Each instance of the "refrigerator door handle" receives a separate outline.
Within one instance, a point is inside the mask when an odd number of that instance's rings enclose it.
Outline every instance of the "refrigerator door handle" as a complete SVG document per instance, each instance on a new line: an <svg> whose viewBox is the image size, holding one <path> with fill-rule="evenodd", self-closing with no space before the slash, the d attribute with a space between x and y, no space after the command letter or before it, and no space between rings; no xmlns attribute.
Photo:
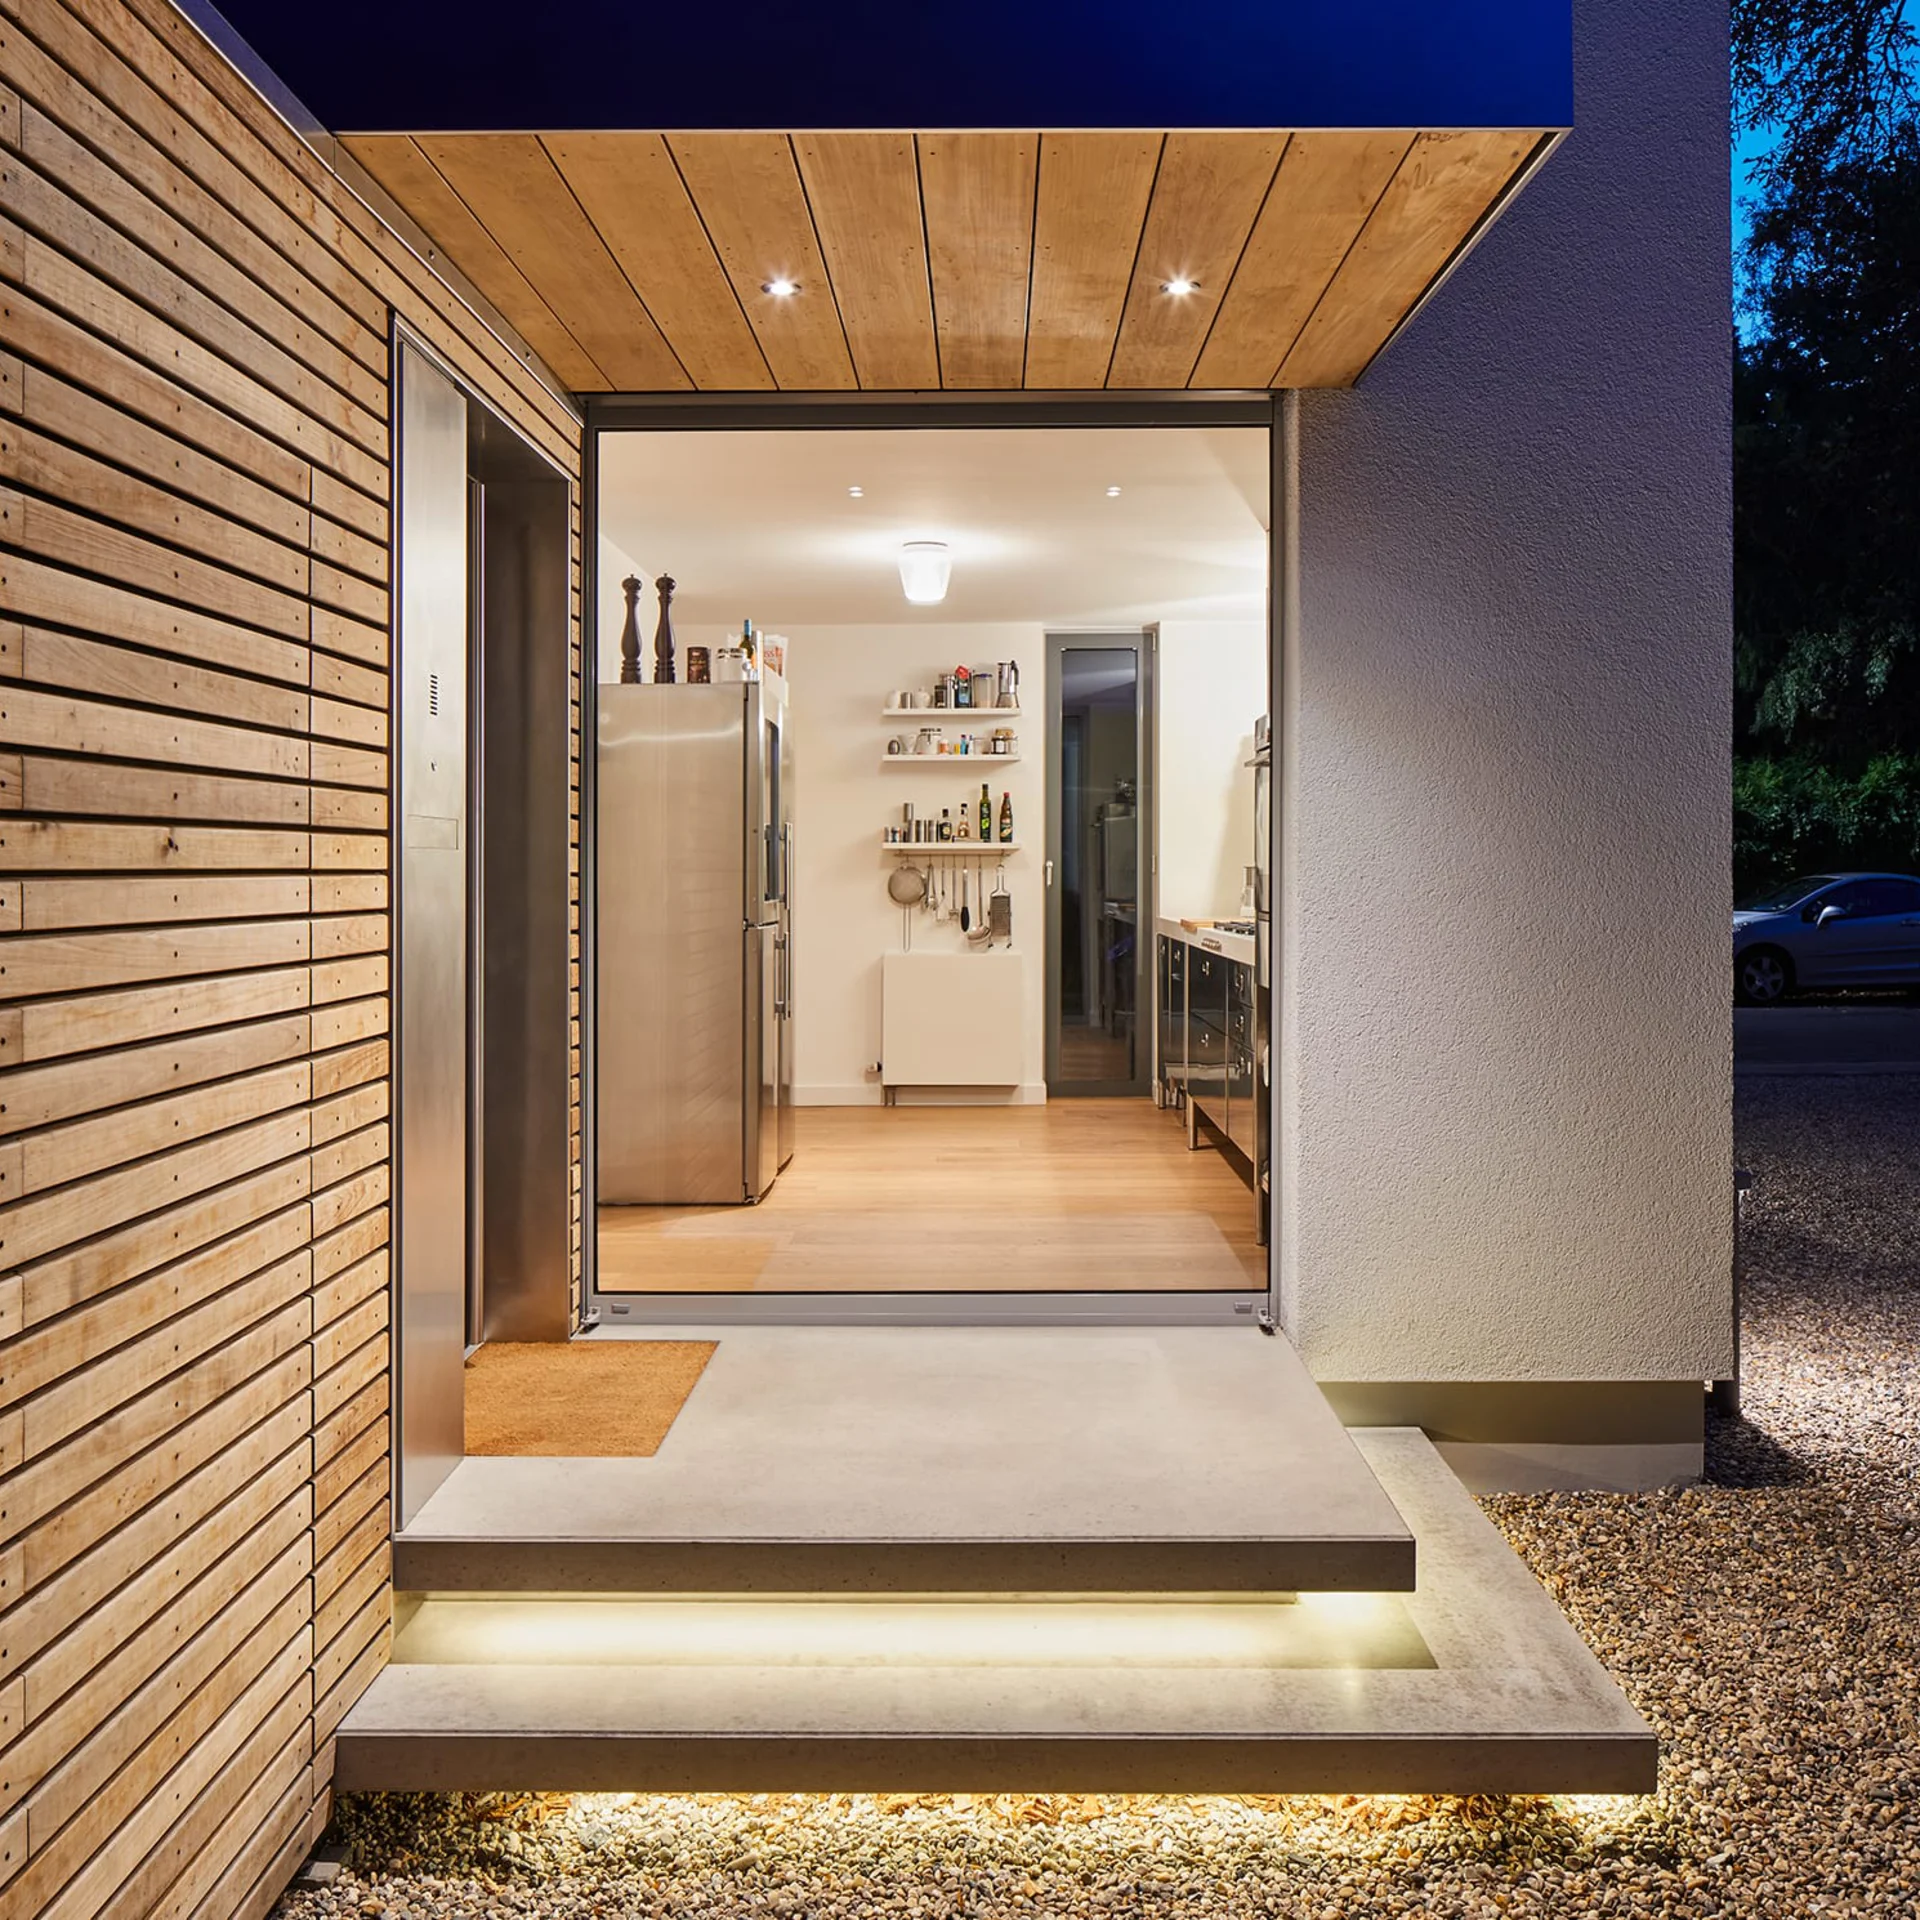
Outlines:
<svg viewBox="0 0 1920 1920"><path fill-rule="evenodd" d="M783 910L785 961L785 985L783 998L786 1015L791 1019L794 1008L794 948L792 918L792 890L794 829L789 821L782 826L783 862L781 895Z"/></svg>

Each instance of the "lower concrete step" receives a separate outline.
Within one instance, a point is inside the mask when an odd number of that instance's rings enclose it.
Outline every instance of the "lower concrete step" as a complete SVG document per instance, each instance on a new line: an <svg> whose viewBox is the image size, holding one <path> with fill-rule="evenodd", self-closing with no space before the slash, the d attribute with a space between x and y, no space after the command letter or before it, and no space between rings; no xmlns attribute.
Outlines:
<svg viewBox="0 0 1920 1920"><path fill-rule="evenodd" d="M719 1346L653 1458L467 1458L394 1541L396 1585L432 1592L883 1593L1404 1591L1414 1583L1414 1539L1288 1342L1247 1327L741 1327L675 1330L674 1338L713 1337Z"/></svg>
<svg viewBox="0 0 1920 1920"><path fill-rule="evenodd" d="M1378 1429L1355 1438L1421 1544L1415 1592L1214 1599L1144 1595L898 1599L416 1598L404 1603L391 1663L339 1728L336 1785L345 1788L463 1790L1640 1792L1655 1786L1655 1737L1419 1432Z"/></svg>

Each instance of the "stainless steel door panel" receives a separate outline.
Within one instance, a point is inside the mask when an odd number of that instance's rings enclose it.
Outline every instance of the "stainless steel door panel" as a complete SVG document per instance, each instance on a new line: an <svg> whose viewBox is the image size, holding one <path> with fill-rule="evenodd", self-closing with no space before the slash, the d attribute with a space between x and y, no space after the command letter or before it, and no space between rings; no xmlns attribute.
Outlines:
<svg viewBox="0 0 1920 1920"><path fill-rule="evenodd" d="M764 682L748 684L745 689L747 812L751 842L747 849L743 916L749 923L770 921L777 917L785 898L784 849L781 830L785 819L784 770L786 712L776 688Z"/></svg>
<svg viewBox="0 0 1920 1920"><path fill-rule="evenodd" d="M746 1136L758 1078L748 1078L750 1004L743 961L742 865L748 843L743 728L746 691L742 686L612 686L598 689L596 965L596 1105L598 1197L601 1204L741 1202L747 1188Z"/></svg>
<svg viewBox="0 0 1920 1920"><path fill-rule="evenodd" d="M794 1093L796 988L794 923L792 907L792 878L794 871L792 826L789 822L783 829L783 897L786 903L780 924L781 972L778 1087L779 1091L778 1166L784 1170L794 1155L796 1128ZM787 774L789 807L791 803L791 763L789 754Z"/></svg>
<svg viewBox="0 0 1920 1920"><path fill-rule="evenodd" d="M398 551L399 812L396 1074L397 1106L399 1522L407 1525L464 1452L463 1374L467 1312L468 902L468 549L467 404L458 389L417 351L402 344Z"/></svg>
<svg viewBox="0 0 1920 1920"><path fill-rule="evenodd" d="M777 922L747 928L744 938L747 973L747 1052L745 1064L752 1096L748 1110L747 1169L747 1197L758 1200L771 1186L780 1169L780 1019L781 929Z"/></svg>

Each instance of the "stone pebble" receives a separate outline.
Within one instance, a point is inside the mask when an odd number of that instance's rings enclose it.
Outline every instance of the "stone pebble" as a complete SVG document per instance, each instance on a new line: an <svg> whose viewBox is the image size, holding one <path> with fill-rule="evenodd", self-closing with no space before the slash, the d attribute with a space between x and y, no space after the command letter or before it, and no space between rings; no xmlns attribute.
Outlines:
<svg viewBox="0 0 1920 1920"><path fill-rule="evenodd" d="M1738 1155L1759 1176L1745 1215L1745 1418L1710 1428L1707 1482L1678 1492L1493 1497L1483 1505L1661 1735L1661 1790L1644 1800L1368 1798L1147 1799L1093 1796L343 1796L333 1836L349 1863L332 1885L288 1893L277 1920L830 1920L840 1916L969 1916L969 1920L1374 1920L1517 1920L1920 1915L1920 1079L1864 1076L1743 1081L1736 1104Z"/></svg>

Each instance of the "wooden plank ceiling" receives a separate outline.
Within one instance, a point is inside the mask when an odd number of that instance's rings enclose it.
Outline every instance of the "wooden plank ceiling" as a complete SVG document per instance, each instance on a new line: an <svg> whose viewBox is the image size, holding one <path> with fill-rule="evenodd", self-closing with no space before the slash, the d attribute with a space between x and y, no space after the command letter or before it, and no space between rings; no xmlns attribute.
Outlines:
<svg viewBox="0 0 1920 1920"><path fill-rule="evenodd" d="M343 144L563 378L579 391L1260 389L1351 386L1528 161L1542 131L810 133L358 135ZM765 290L782 279L799 287L785 298Z"/></svg>

